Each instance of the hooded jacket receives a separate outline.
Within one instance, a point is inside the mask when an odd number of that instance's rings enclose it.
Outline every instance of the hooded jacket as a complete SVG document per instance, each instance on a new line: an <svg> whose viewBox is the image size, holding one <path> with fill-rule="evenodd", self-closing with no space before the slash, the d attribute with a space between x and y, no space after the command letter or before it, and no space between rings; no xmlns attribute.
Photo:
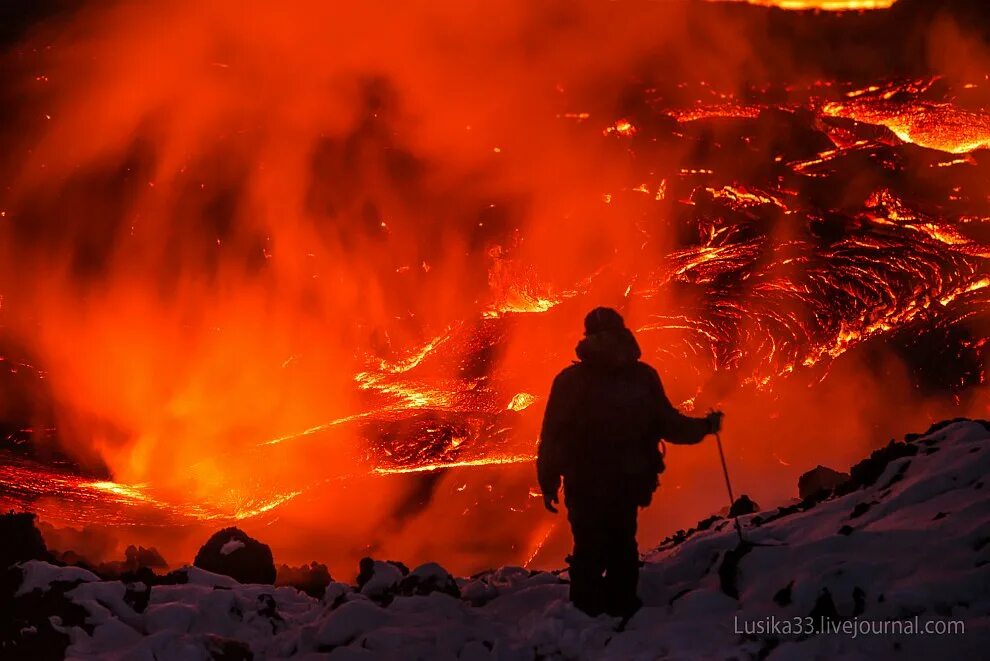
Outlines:
<svg viewBox="0 0 990 661"><path fill-rule="evenodd" d="M697 444L710 430L706 418L693 418L680 414L667 398L656 370L640 360L641 351L632 333L626 328L611 328L586 335L576 346L578 361L563 370L553 381L544 417L538 450L537 469L540 486L544 494L556 494L563 478L567 504L586 495L590 497L612 489L619 490L630 484L647 486L650 495L656 487L656 479L664 464L657 445L661 439L677 444Z"/></svg>

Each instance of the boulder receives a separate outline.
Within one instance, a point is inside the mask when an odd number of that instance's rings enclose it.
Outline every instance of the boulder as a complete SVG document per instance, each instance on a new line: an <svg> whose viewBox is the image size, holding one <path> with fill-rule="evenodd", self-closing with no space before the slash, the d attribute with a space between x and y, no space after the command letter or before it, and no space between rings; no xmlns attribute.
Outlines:
<svg viewBox="0 0 990 661"><path fill-rule="evenodd" d="M52 560L41 533L35 525L36 516L31 513L20 513L10 512L0 516L0 538L3 542L0 546L0 569L4 569L15 563L24 562L30 560Z"/></svg>
<svg viewBox="0 0 990 661"><path fill-rule="evenodd" d="M201 548L194 559L194 566L206 571L227 576L243 584L274 584L276 577L276 571L270 547L249 536L237 527L230 527L215 533Z"/></svg>
<svg viewBox="0 0 990 661"><path fill-rule="evenodd" d="M915 443L900 443L892 440L888 445L873 451L869 457L851 467L849 480L836 488L841 495L866 487L872 486L885 472L889 463L900 458L914 456L919 452L920 446Z"/></svg>
<svg viewBox="0 0 990 661"><path fill-rule="evenodd" d="M369 557L361 558L359 566L360 571L357 577L358 592L374 600L384 603L390 602L403 578L408 572L404 565L388 561L378 561Z"/></svg>
<svg viewBox="0 0 990 661"><path fill-rule="evenodd" d="M121 561L114 561L102 563L96 568L96 572L102 577L110 580L126 577L134 579L139 575L144 576L149 572L154 573L154 569L168 571L168 564L158 550L154 547L148 548L141 546L129 545L125 550L125 559ZM68 562L69 554L63 554L63 560ZM86 564L79 559L74 564Z"/></svg>
<svg viewBox="0 0 990 661"><path fill-rule="evenodd" d="M418 567L400 581L397 590L397 594L405 596L426 595L435 592L447 594L456 598L460 598L460 590L454 577L438 564L434 563L426 563Z"/></svg>
<svg viewBox="0 0 990 661"><path fill-rule="evenodd" d="M754 513L759 511L759 505L745 494L743 494L733 503L728 513L728 517L736 517Z"/></svg>
<svg viewBox="0 0 990 661"><path fill-rule="evenodd" d="M799 496L802 500L826 496L832 493L835 489L849 480L850 475L818 464L817 467L801 475L798 481Z"/></svg>
<svg viewBox="0 0 990 661"><path fill-rule="evenodd" d="M284 564L278 566L277 573L276 586L291 586L317 599L323 597L327 587L333 580L327 566L313 561L308 566L292 567Z"/></svg>

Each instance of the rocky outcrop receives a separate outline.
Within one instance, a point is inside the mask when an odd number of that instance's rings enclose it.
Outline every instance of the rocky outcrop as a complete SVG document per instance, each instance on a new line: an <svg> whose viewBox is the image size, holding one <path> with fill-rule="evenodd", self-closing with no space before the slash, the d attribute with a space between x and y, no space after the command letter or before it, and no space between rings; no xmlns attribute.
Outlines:
<svg viewBox="0 0 990 661"><path fill-rule="evenodd" d="M397 594L404 596L425 595L431 594L436 592L449 595L456 598L461 596L460 590L453 576L437 563L427 563L419 566L402 579L397 587Z"/></svg>
<svg viewBox="0 0 990 661"><path fill-rule="evenodd" d="M11 512L0 516L0 569L4 569L15 563L31 560L48 560L52 559L40 532L35 524L36 516L31 513L17 513Z"/></svg>
<svg viewBox="0 0 990 661"><path fill-rule="evenodd" d="M322 598L327 587L333 580L327 565L315 562L298 567L293 567L282 564L277 567L276 586L292 586L315 598Z"/></svg>
<svg viewBox="0 0 990 661"><path fill-rule="evenodd" d="M277 574L270 547L251 537L237 527L230 527L215 533L201 548L194 559L194 566L216 574L228 576L243 584L274 584Z"/></svg>
<svg viewBox="0 0 990 661"><path fill-rule="evenodd" d="M828 496L840 486L849 480L850 474L837 471L826 466L818 465L817 467L801 475L798 481L799 496L802 500L823 498Z"/></svg>

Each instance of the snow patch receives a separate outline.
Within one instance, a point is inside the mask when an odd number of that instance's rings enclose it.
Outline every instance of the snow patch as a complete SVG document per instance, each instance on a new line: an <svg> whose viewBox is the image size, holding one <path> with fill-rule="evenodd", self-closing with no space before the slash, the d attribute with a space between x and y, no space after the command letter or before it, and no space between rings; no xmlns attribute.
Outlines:
<svg viewBox="0 0 990 661"><path fill-rule="evenodd" d="M21 596L29 593L37 589L47 592L55 582L92 582L100 580L98 576L88 570L73 566L57 567L43 561L31 560L20 565L24 573L22 584L14 596Z"/></svg>
<svg viewBox="0 0 990 661"><path fill-rule="evenodd" d="M719 567L738 542L730 522L724 519L646 553L638 592L646 605L619 632L617 619L586 616L567 601L568 586L556 575L511 566L458 581L461 598L440 592L407 596L395 593L404 579L401 570L391 563L376 561L360 591L332 582L321 601L290 587L247 585L190 566L187 584L153 586L146 611L135 613L124 600L125 586L118 581L101 582L90 571L33 561L24 564L19 596L59 581L81 582L65 596L88 612L86 627L66 627L71 637L69 658L204 659L246 645L257 658L401 659L421 658L523 660L548 659L767 658L771 661L811 658L888 658L899 653L920 658L983 658L990 629L990 483L990 431L980 422L958 422L911 441L919 451L890 462L872 485L810 505L769 510L741 517L747 539L760 545L739 556L733 577L720 576ZM820 609L831 609L842 618L876 621L918 616L922 621L956 619L965 622L966 634L949 636L740 635L737 623L773 616L781 620L803 618ZM444 581L447 573L436 563L426 563L409 574L421 580Z"/></svg>
<svg viewBox="0 0 990 661"><path fill-rule="evenodd" d="M232 538L222 546L220 550L220 554L225 556L229 555L237 550L245 547L244 542L235 538Z"/></svg>

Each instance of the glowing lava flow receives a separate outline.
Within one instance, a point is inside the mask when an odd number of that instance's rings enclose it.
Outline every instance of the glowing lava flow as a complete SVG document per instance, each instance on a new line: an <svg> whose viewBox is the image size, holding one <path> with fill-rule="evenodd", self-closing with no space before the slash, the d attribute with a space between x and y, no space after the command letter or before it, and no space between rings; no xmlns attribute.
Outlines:
<svg viewBox="0 0 990 661"><path fill-rule="evenodd" d="M752 5L771 7L788 10L852 11L888 9L893 6L898 0L727 0L731 1L742 1Z"/></svg>
<svg viewBox="0 0 990 661"><path fill-rule="evenodd" d="M69 472L61 471L12 457L4 457L0 463L0 505L17 508L25 501L33 503L31 510L45 518L71 525L88 524L121 525L181 525L190 521L233 521L249 519L277 508L301 494L301 490L267 494L221 502L178 501L158 494L150 484L124 484L108 480L94 480ZM73 503L71 507L64 507L63 502Z"/></svg>
<svg viewBox="0 0 990 661"><path fill-rule="evenodd" d="M949 96L932 99L929 82L885 83L858 90L823 84L791 92L785 107L753 91L744 105L731 95L709 92L692 108L669 108L654 102L640 114L597 124L583 119L576 128L632 157L627 178L586 193L606 243L606 229L631 227L633 239L612 245L572 281L552 282L510 248L491 245L477 256L488 291L465 316L420 329L422 341L364 356L347 375L355 397L333 419L267 439L250 439L233 451L257 453L258 466L291 451L358 439L361 461L340 478L412 475L531 463L542 396L553 373L571 360L573 323L589 305L619 300L638 316L636 329L652 352L645 357L688 373L725 375L740 390L768 395L793 383L805 388L823 381L836 359L876 340L890 344L948 328L963 337L952 349L981 366L990 347L983 332L990 307L990 218L985 199L987 115L955 107ZM270 512L320 484L318 480L242 486L216 494L209 503L175 502L150 485L130 485L67 474L13 461L4 463L5 504L33 503L68 520L111 522L244 519ZM930 181L924 198L912 178L919 168ZM949 153L966 152L964 159L920 151L914 144ZM978 370L966 383L986 383L986 375ZM508 346L519 352L514 363L503 359ZM670 152L688 154L672 162Z"/></svg>
<svg viewBox="0 0 990 661"><path fill-rule="evenodd" d="M920 101L910 97L926 90L932 81L917 81L913 83L881 87L873 86L864 90L855 90L847 93L848 100L827 102L822 108L823 114L832 117L839 117L888 128L902 141L920 146L956 154L965 153L990 146L990 113L972 111L959 108L949 102Z"/></svg>

